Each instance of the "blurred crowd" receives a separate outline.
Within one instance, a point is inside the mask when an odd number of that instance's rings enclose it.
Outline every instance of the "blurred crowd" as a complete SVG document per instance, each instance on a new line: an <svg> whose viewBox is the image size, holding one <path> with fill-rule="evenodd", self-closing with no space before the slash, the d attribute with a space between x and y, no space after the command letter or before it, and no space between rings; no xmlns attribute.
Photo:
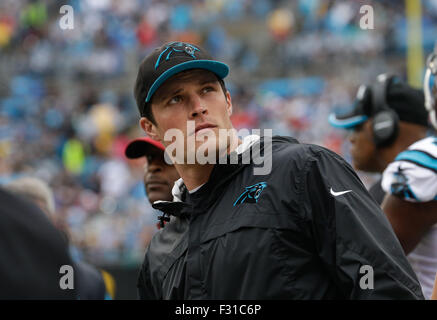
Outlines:
<svg viewBox="0 0 437 320"><path fill-rule="evenodd" d="M368 81L381 72L392 72L406 78L406 23L404 1L245 0L75 0L62 2L45 0L1 0L0 9L0 183L6 183L20 176L34 176L44 179L54 189L57 215L69 228L76 255L96 264L137 265L143 256L145 247L156 230L157 213L147 201L142 180L144 159L128 160L124 157L124 149L130 139L143 136L138 125L139 114L133 98L133 86L140 61L154 48L169 40L182 40L203 46L217 58L229 64L231 71L225 82L232 95L235 110L232 119L236 128L270 128L276 134L293 136L304 142L317 143L336 151L349 160L347 141L343 132L331 128L327 121L328 114L337 108L351 106L358 85ZM433 47L437 24L437 0L423 1L424 48L429 51ZM365 4L373 6L375 30L360 30L360 7ZM60 6L69 4L74 10L74 28L63 30L60 26Z"/></svg>

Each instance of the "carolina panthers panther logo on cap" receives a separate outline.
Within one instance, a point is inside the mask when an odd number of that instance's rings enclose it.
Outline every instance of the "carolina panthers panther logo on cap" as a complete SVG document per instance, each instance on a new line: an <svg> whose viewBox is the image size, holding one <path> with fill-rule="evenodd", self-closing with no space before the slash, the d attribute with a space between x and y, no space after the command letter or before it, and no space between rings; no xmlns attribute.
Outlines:
<svg viewBox="0 0 437 320"><path fill-rule="evenodd" d="M194 59L198 59L195 55L196 51L200 51L201 50L193 45L181 42L173 42L166 46L166 47L161 53L158 58L155 65L155 70L157 69L162 61L164 55L166 54L165 61L167 61L171 58L172 54L179 52L184 52L188 55L192 57Z"/></svg>
<svg viewBox="0 0 437 320"><path fill-rule="evenodd" d="M267 185L267 183L265 182L261 182L248 187L247 186L245 192L243 192L235 202L233 206L235 206L242 203L257 203L260 196L262 192Z"/></svg>

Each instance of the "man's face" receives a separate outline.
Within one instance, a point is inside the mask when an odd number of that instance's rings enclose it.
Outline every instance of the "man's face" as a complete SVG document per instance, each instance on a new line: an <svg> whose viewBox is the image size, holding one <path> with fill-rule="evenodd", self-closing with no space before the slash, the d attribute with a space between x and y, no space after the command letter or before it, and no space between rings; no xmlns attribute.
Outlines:
<svg viewBox="0 0 437 320"><path fill-rule="evenodd" d="M230 119L232 111L231 97L228 91L225 95L218 80L214 74L206 70L196 69L182 72L174 76L165 82L154 94L151 106L156 125L147 120L148 125L143 125L143 117L141 124L147 133L151 136L160 140L166 147L173 143L172 141L165 141L164 137L166 132L171 129L176 129L183 134L183 139L176 140L177 145L179 145L184 152L184 160L186 161L188 153L194 153L203 144L203 149L210 144L215 153L219 150L219 129L233 129ZM189 147L188 139L194 140L195 149ZM216 139L207 139L208 144L204 144L204 138L213 135ZM187 129L187 121L192 121L192 128ZM228 147L228 143L224 143L224 146Z"/></svg>
<svg viewBox="0 0 437 320"><path fill-rule="evenodd" d="M179 179L179 175L173 165L169 165L165 163L163 151L156 148L153 148L148 154L146 163L144 167L145 174L144 175L144 184L149 201L152 203L158 200L168 201L172 201L173 197L171 192L175 181Z"/></svg>
<svg viewBox="0 0 437 320"><path fill-rule="evenodd" d="M376 152L377 152L375 144L373 140L373 134L371 126L371 122L369 120L355 127L349 136L349 140L351 144L350 152L353 160L353 165L355 169L368 172L377 172Z"/></svg>

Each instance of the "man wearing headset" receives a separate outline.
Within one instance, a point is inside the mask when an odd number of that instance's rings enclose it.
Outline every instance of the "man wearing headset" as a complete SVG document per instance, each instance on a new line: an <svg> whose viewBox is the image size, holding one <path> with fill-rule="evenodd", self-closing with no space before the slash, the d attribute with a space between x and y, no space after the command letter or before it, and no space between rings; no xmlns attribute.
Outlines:
<svg viewBox="0 0 437 320"><path fill-rule="evenodd" d="M434 131L434 134L418 141L396 156L395 160L387 167L383 174L382 187L388 194L382 205L383 210L386 214L406 253L412 266L416 273L424 291L424 296L429 299L431 295L437 268L437 136ZM427 67L424 82L425 106L429 114L429 119L433 127L437 130L436 107L436 89L435 77L437 73L437 51L435 50L427 59Z"/></svg>
<svg viewBox="0 0 437 320"><path fill-rule="evenodd" d="M361 85L358 90L353 109L342 114L330 114L329 123L335 127L349 130L350 152L354 168L363 172L376 173L382 173L398 154L415 142L425 137L428 129L428 114L424 106L424 96L422 91L409 86L395 77L381 74L372 85ZM381 186L381 179L380 179L370 187L369 192L378 203L382 204L385 194Z"/></svg>
<svg viewBox="0 0 437 320"><path fill-rule="evenodd" d="M401 83L396 78L380 75L375 85L360 88L355 118L330 115L331 125L347 127L348 122L354 130L350 137L352 155L355 168L369 172L382 172L382 177L372 189L371 193L382 187L381 193L376 196L389 220L421 284L425 296L428 300L431 295L437 268L437 183L437 137L426 137L427 130L428 110L431 116L431 121L435 121L433 96L425 91L427 110L424 106L424 99L421 92ZM432 89L434 85L428 86L432 74L428 68L427 74L428 88Z"/></svg>

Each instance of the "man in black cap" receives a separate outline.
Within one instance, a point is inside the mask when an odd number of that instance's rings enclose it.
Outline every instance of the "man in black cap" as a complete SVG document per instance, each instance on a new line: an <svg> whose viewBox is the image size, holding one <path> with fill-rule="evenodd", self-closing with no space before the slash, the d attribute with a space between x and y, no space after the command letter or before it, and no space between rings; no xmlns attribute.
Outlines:
<svg viewBox="0 0 437 320"><path fill-rule="evenodd" d="M351 146L350 151L354 168L361 171L381 174L400 152L404 150L413 143L425 137L428 129L428 115L424 105L424 95L422 91L411 87L394 76L383 74L378 77L373 85L363 85L359 87L354 105L351 111L341 114L331 114L328 121L335 127L350 130L349 139ZM370 193L378 203L382 204L385 194L381 186L381 178L368 189Z"/></svg>
<svg viewBox="0 0 437 320"><path fill-rule="evenodd" d="M172 191L175 181L179 179L179 175L174 166L174 165L166 163L164 156L165 148L160 142L147 137L142 138L134 139L128 144L125 150L125 154L127 158L132 159L146 157L147 161L144 167L144 185L148 199L152 205L156 201L173 201ZM161 228L165 222L161 216L161 221L157 224L158 228Z"/></svg>
<svg viewBox="0 0 437 320"><path fill-rule="evenodd" d="M155 202L153 206L173 218L154 235L147 249L138 281L139 296L144 299L423 299L420 286L387 220L351 167L338 155L319 146L303 144L289 137L249 135L240 140L234 131L230 118L232 111L232 99L222 80L230 72L227 65L214 59L199 46L180 42L172 42L159 47L144 59L140 66L134 93L141 114L140 125L149 137L162 143L181 177L174 187L174 201Z"/></svg>

